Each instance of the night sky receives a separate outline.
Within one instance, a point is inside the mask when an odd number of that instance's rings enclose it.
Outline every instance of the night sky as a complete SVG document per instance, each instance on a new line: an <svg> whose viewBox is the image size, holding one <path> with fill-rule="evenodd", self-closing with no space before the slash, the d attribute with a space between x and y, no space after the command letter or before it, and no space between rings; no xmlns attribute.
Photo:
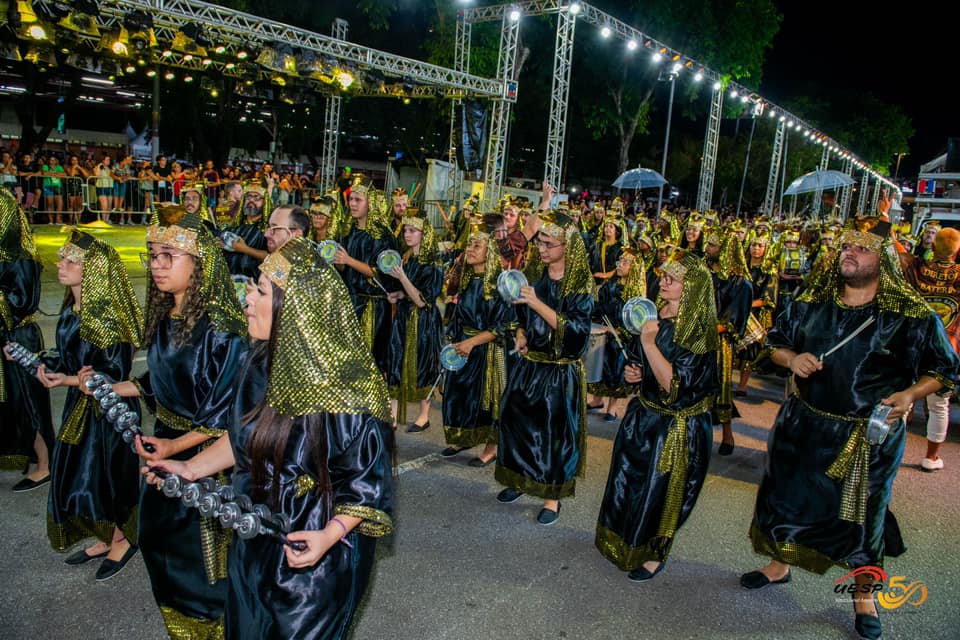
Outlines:
<svg viewBox="0 0 960 640"><path fill-rule="evenodd" d="M915 9L902 5L890 11L876 5L808 0L802 2L781 0L777 3L784 18L765 63L761 92L769 92L774 100L781 87L793 82L816 83L826 87L840 87L871 92L884 102L900 105L911 121L916 132L910 144L909 155L902 157L899 177L916 177L920 165L945 152L948 137L960 137L960 99L955 97L960 87L957 47L960 42L960 29L953 11L933 9L928 5ZM889 167L892 175L897 161L894 156Z"/></svg>

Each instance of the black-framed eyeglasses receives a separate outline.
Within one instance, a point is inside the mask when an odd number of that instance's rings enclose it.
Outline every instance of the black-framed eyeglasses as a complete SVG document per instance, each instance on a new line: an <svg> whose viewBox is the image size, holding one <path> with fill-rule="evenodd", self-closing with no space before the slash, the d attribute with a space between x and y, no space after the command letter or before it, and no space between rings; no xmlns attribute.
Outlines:
<svg viewBox="0 0 960 640"><path fill-rule="evenodd" d="M160 252L156 253L143 252L139 254L141 264L145 269L150 269L154 264L161 269L167 269L172 267L173 259L190 254L184 253Z"/></svg>
<svg viewBox="0 0 960 640"><path fill-rule="evenodd" d="M546 250L556 249L555 248L563 246L563 243L553 243L547 242L540 238L537 238L535 242L541 250L547 249Z"/></svg>

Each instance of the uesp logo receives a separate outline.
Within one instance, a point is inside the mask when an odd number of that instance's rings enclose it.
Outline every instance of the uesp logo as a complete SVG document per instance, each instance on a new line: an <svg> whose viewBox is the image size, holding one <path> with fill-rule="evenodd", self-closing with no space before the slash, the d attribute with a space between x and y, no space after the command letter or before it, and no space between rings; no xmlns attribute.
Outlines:
<svg viewBox="0 0 960 640"><path fill-rule="evenodd" d="M928 596L928 589L922 581L916 580L907 581L906 576L889 576L882 568L871 565L857 568L835 582L834 592L840 594L852 594L861 593L876 594L878 603L884 608L890 610L899 608L906 604L916 607L921 606L926 600ZM847 584L847 580L854 579L859 576L868 576L873 584L857 584L856 581Z"/></svg>

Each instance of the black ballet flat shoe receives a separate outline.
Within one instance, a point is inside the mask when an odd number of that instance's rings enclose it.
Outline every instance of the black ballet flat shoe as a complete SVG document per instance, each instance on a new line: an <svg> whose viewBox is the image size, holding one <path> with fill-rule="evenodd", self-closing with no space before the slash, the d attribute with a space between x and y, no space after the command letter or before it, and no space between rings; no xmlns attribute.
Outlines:
<svg viewBox="0 0 960 640"><path fill-rule="evenodd" d="M26 492L31 491L47 484L50 482L50 474L41 479L36 481L25 478L16 483L12 488L12 492Z"/></svg>
<svg viewBox="0 0 960 640"><path fill-rule="evenodd" d="M496 456L492 456L489 460L485 461L479 457L475 457L468 462L468 465L472 467L479 468L485 467L491 464L496 460Z"/></svg>
<svg viewBox="0 0 960 640"><path fill-rule="evenodd" d="M639 568L629 572L628 579L633 582L644 582L652 580L656 575L662 571L665 565L665 562L661 562L656 569L652 572L641 566Z"/></svg>
<svg viewBox="0 0 960 640"><path fill-rule="evenodd" d="M735 446L732 444L725 443L721 443L718 448L717 455L724 456L728 456L732 454L734 450Z"/></svg>
<svg viewBox="0 0 960 640"><path fill-rule="evenodd" d="M118 574L126 565L129 561L138 551L138 546L131 545L118 562L107 559L104 559L96 573L96 581L100 582L108 580Z"/></svg>
<svg viewBox="0 0 960 640"><path fill-rule="evenodd" d="M738 389L733 392L734 397L741 398L747 397L747 391Z"/></svg>
<svg viewBox="0 0 960 640"><path fill-rule="evenodd" d="M414 422L409 423L406 430L407 433L419 433L424 431L430 427L430 422L428 421L423 425L419 425Z"/></svg>
<svg viewBox="0 0 960 640"><path fill-rule="evenodd" d="M549 526L555 523L559 518L560 503L558 503L556 512L546 508L542 508L536 519L538 523L544 526Z"/></svg>
<svg viewBox="0 0 960 640"><path fill-rule="evenodd" d="M605 422L612 423L617 422L618 418L615 414L609 413L607 413L603 415L603 419Z"/></svg>
<svg viewBox="0 0 960 640"><path fill-rule="evenodd" d="M506 488L499 493L496 499L501 503L507 504L512 503L519 499L523 494L523 492L510 488Z"/></svg>
<svg viewBox="0 0 960 640"><path fill-rule="evenodd" d="M443 450L439 453L443 457L452 457L463 451L463 448L448 447Z"/></svg>
<svg viewBox="0 0 960 640"><path fill-rule="evenodd" d="M109 550L100 553L95 555L86 554L86 549L81 549L67 557L64 561L65 564L75 566L84 564L96 558L100 558L106 556Z"/></svg>
<svg viewBox="0 0 960 640"><path fill-rule="evenodd" d="M791 578L791 573L789 572L782 578L778 580L771 580L764 574L760 571L751 571L741 576L740 581L741 586L749 590L758 590L772 584L784 584L790 582Z"/></svg>
<svg viewBox="0 0 960 640"><path fill-rule="evenodd" d="M877 612L877 615L862 613L855 613L855 629L862 640L879 640L882 636L882 624L879 618L879 608L875 599L873 599L874 607ZM856 593L850 595L855 599ZM856 607L856 602L854 599L854 607Z"/></svg>
<svg viewBox="0 0 960 640"><path fill-rule="evenodd" d="M587 407L587 411L590 412L598 411L602 409L603 407L603 402L593 405L588 404Z"/></svg>

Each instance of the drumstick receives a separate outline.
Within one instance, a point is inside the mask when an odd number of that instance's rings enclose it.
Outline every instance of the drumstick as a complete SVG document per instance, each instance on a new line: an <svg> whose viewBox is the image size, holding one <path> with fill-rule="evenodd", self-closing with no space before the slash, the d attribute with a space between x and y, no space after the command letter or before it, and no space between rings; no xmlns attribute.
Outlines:
<svg viewBox="0 0 960 640"><path fill-rule="evenodd" d="M619 337L617 332L609 318L604 314L602 317L605 324L611 331L615 341L618 346L623 353L628 363L634 364L638 362L632 357L623 344Z"/></svg>
<svg viewBox="0 0 960 640"><path fill-rule="evenodd" d="M819 356L819 360L822 361L828 356L838 350L850 341L876 320L872 315L846 337L835 345L830 349Z"/></svg>
<svg viewBox="0 0 960 640"><path fill-rule="evenodd" d="M436 380L427 394L426 399L430 399L435 391L444 372L441 370L440 374L438 375Z"/></svg>

